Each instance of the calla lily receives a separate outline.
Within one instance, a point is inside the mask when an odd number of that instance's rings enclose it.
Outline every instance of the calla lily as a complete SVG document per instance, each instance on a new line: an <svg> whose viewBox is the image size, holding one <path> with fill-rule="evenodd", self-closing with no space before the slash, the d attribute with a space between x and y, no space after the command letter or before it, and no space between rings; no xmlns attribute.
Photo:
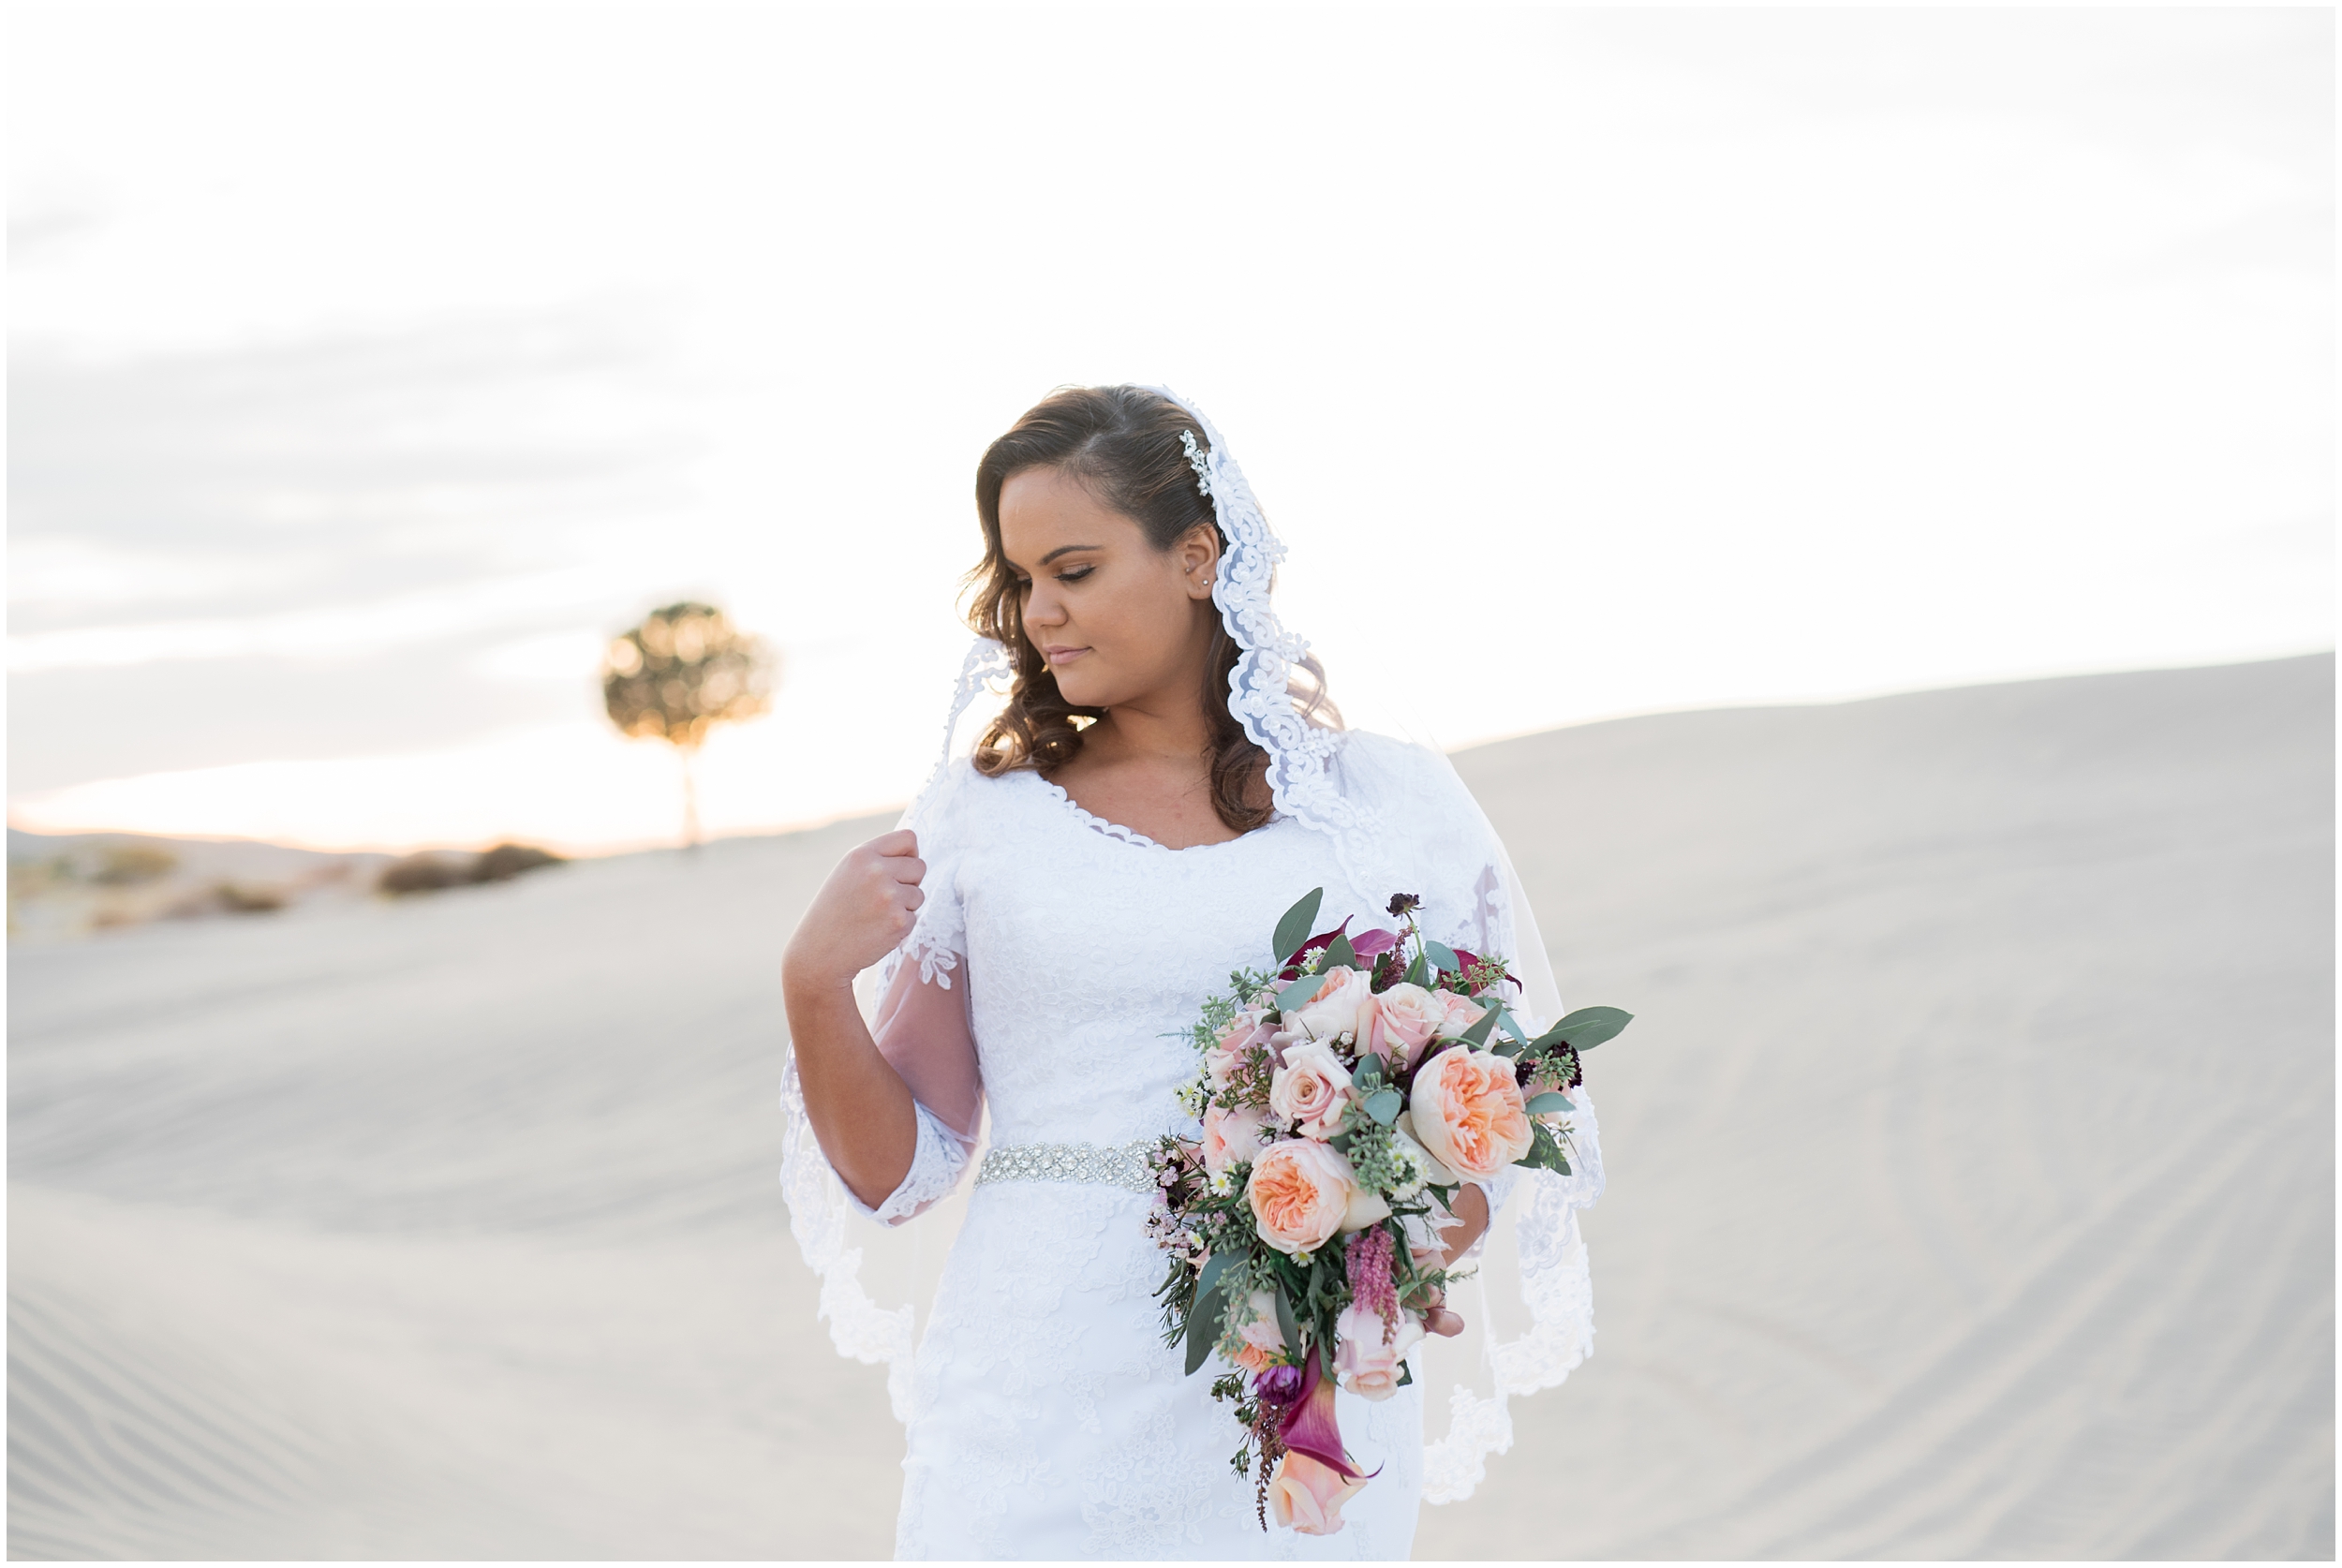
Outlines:
<svg viewBox="0 0 2342 1568"><path fill-rule="evenodd" d="M1345 1479L1362 1481L1371 1478L1350 1462L1340 1435L1336 1408L1336 1383L1324 1374L1320 1350L1312 1345L1306 1364L1300 1396L1284 1414L1282 1435L1286 1449L1311 1457Z"/></svg>
<svg viewBox="0 0 2342 1568"><path fill-rule="evenodd" d="M1337 927L1312 937L1291 954L1277 978L1282 982L1289 982L1297 978L1311 955L1327 949L1336 938L1345 935L1351 918L1346 917Z"/></svg>

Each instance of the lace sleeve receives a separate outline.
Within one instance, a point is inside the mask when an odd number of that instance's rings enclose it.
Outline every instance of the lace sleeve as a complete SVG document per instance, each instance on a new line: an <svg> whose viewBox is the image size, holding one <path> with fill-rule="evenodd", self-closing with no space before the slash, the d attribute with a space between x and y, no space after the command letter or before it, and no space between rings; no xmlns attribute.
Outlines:
<svg viewBox="0 0 2342 1568"><path fill-rule="evenodd" d="M912 1218L955 1191L967 1166L972 1143L951 1131L923 1103L914 1104L917 1126L917 1146L911 1167L897 1189L875 1210L866 1206L848 1190L847 1199L858 1212L885 1225L897 1225Z"/></svg>
<svg viewBox="0 0 2342 1568"><path fill-rule="evenodd" d="M1428 1385L1424 1501L1443 1504L1470 1498L1486 1473L1488 1460L1512 1444L1509 1399L1560 1384L1591 1353L1593 1333L1590 1266L1578 1218L1603 1191L1603 1164L1593 1101L1581 1087L1571 1095L1578 1107L1564 1121L1571 1174L1512 1168L1487 1185L1492 1223L1467 1259L1479 1266L1463 1297L1467 1334ZM1423 895L1425 929L1449 945L1507 959L1521 984L1516 1010L1530 1028L1544 1028L1564 1011L1536 923L1504 845L1451 766L1439 753L1371 735L1354 735L1344 748L1345 785L1377 800L1383 819L1405 829L1385 836L1391 889ZM1441 1405L1449 1413L1445 1432L1438 1432Z"/></svg>

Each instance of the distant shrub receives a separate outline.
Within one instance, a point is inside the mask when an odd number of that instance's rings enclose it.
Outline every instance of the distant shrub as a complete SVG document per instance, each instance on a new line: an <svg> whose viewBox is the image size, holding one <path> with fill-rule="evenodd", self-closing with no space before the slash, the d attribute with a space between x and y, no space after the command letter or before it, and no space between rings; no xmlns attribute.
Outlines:
<svg viewBox="0 0 2342 1568"><path fill-rule="evenodd" d="M434 891L467 882L467 866L449 857L424 852L406 856L384 867L378 879L377 890L387 895L397 895Z"/></svg>
<svg viewBox="0 0 2342 1568"><path fill-rule="evenodd" d="M564 858L536 847L504 842L482 852L472 865L470 880L476 882L505 881L534 869L563 863Z"/></svg>
<svg viewBox="0 0 2342 1568"><path fill-rule="evenodd" d="M214 885L211 891L219 907L229 913L249 913L271 912L283 909L288 901L283 892L275 888L246 886L229 881L222 881Z"/></svg>
<svg viewBox="0 0 2342 1568"><path fill-rule="evenodd" d="M169 850L150 845L124 844L105 846L99 852L99 864L89 879L97 884L111 886L133 885L155 880L170 874L180 865L177 855Z"/></svg>
<svg viewBox="0 0 2342 1568"><path fill-rule="evenodd" d="M289 901L286 894L278 888L243 884L222 880L174 903L163 911L167 918L181 919L200 918L218 914L247 914L274 912L284 909ZM136 924L140 917L133 910L102 911L95 923L101 926Z"/></svg>
<svg viewBox="0 0 2342 1568"><path fill-rule="evenodd" d="M467 858L422 852L407 856L383 868L377 880L378 891L393 896L437 891L457 886L510 880L530 870L563 863L563 857L531 846L505 843Z"/></svg>

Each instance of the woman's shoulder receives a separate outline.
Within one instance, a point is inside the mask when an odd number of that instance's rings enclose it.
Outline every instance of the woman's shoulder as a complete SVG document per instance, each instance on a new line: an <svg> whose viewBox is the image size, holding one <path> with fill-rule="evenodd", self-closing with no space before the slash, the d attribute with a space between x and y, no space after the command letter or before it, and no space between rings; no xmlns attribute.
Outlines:
<svg viewBox="0 0 2342 1568"><path fill-rule="evenodd" d="M1444 796L1463 791L1463 786L1445 754L1426 744L1364 730L1343 731L1336 753L1347 783L1393 787L1411 792Z"/></svg>
<svg viewBox="0 0 2342 1568"><path fill-rule="evenodd" d="M912 809L911 826L940 840L971 841L999 833L1007 814L1019 801L1031 797L1040 777L1028 769L1012 769L990 775L980 770L970 756L949 759Z"/></svg>

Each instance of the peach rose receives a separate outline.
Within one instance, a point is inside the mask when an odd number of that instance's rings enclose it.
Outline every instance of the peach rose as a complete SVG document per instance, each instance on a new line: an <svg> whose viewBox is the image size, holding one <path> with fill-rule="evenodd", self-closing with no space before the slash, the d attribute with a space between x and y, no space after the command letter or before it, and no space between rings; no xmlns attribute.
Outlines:
<svg viewBox="0 0 2342 1568"><path fill-rule="evenodd" d="M1409 1102L1415 1137L1432 1157L1467 1178L1487 1179L1526 1154L1532 1146L1531 1126L1511 1060L1476 1049L1450 1049L1432 1058L1415 1077Z"/></svg>
<svg viewBox="0 0 2342 1568"><path fill-rule="evenodd" d="M1269 1110L1294 1124L1302 1137L1328 1138L1340 1130L1349 1102L1355 1098L1349 1072L1330 1046L1313 1040L1286 1048L1283 1065L1273 1073L1269 1092Z"/></svg>
<svg viewBox="0 0 2342 1568"><path fill-rule="evenodd" d="M1298 1137L1273 1144L1255 1160L1247 1187L1247 1198L1263 1239L1271 1247L1291 1255L1316 1251L1338 1233L1357 1183L1347 1160L1325 1144Z"/></svg>
<svg viewBox="0 0 2342 1568"><path fill-rule="evenodd" d="M1262 1112L1250 1108L1231 1110L1215 1104L1207 1108L1202 1119L1202 1156L1208 1171L1217 1176L1233 1164L1255 1159L1265 1146L1264 1130L1266 1117Z"/></svg>
<svg viewBox="0 0 2342 1568"><path fill-rule="evenodd" d="M1370 998L1360 1009L1356 1038L1361 1055L1370 1053L1411 1066L1447 1017L1446 1010L1429 990L1402 982Z"/></svg>
<svg viewBox="0 0 2342 1568"><path fill-rule="evenodd" d="M1341 1387L1369 1400L1381 1401L1396 1392L1402 1360L1407 1352L1424 1338L1424 1329L1414 1314L1401 1310L1396 1325L1386 1324L1379 1313L1355 1302L1339 1315L1335 1328L1338 1345L1334 1367Z"/></svg>
<svg viewBox="0 0 2342 1568"><path fill-rule="evenodd" d="M1435 1030L1439 1038L1460 1038L1484 1016L1487 1010L1452 991L1432 992L1433 999L1445 1015Z"/></svg>
<svg viewBox="0 0 2342 1568"><path fill-rule="evenodd" d="M1341 1504L1364 1487L1364 1480L1350 1479L1304 1453L1289 1452L1283 1456L1270 1480L1267 1499L1274 1522L1306 1535L1331 1535L1342 1530Z"/></svg>
<svg viewBox="0 0 2342 1568"><path fill-rule="evenodd" d="M1248 1298L1249 1321L1242 1324L1236 1332L1242 1342L1235 1360L1246 1372L1256 1375L1278 1364L1284 1347L1284 1340L1277 1320L1273 1299L1267 1292L1254 1292Z"/></svg>
<svg viewBox="0 0 2342 1568"><path fill-rule="evenodd" d="M1342 968L1327 972L1312 997L1298 1009L1296 1020L1300 1029L1313 1040L1325 1041L1356 1030L1359 1010L1371 994L1370 978L1364 970Z"/></svg>

